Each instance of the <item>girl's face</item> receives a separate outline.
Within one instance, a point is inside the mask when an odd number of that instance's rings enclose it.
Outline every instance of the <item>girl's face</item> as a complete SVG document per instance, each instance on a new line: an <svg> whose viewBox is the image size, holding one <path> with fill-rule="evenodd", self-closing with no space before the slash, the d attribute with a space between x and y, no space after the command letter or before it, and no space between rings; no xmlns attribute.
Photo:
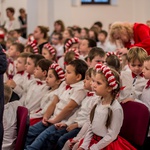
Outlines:
<svg viewBox="0 0 150 150"><path fill-rule="evenodd" d="M129 62L129 67L134 74L138 75L142 73L143 68L143 64L138 61L140 60L136 60L133 62Z"/></svg>
<svg viewBox="0 0 150 150"><path fill-rule="evenodd" d="M56 32L61 32L61 25L57 23L55 23L54 26Z"/></svg>
<svg viewBox="0 0 150 150"><path fill-rule="evenodd" d="M95 79L93 85L93 90L95 91L96 95L100 96L105 97L108 95L108 89L107 91L108 88L107 83L104 78L104 76L98 73L96 73Z"/></svg>
<svg viewBox="0 0 150 150"><path fill-rule="evenodd" d="M35 64L33 60L34 59L32 59L28 57L27 59L26 68L26 72L30 74L34 74Z"/></svg>
<svg viewBox="0 0 150 150"><path fill-rule="evenodd" d="M42 50L42 54L45 58L46 59L48 60L52 60L52 56L49 51L48 49L44 48Z"/></svg>
<svg viewBox="0 0 150 150"><path fill-rule="evenodd" d="M60 80L57 79L54 74L52 69L51 68L48 72L48 74L46 80L47 85L53 89L54 88L59 85L60 81Z"/></svg>
<svg viewBox="0 0 150 150"><path fill-rule="evenodd" d="M86 75L84 81L84 88L87 90L91 91L92 90L91 85L91 79L89 75Z"/></svg>
<svg viewBox="0 0 150 150"><path fill-rule="evenodd" d="M38 39L43 38L43 34L41 32L40 28L36 27L33 34L35 40L40 40Z"/></svg>
<svg viewBox="0 0 150 150"><path fill-rule="evenodd" d="M71 36L68 31L69 30L65 30L63 33L63 38L64 40L68 38L71 38Z"/></svg>
<svg viewBox="0 0 150 150"><path fill-rule="evenodd" d="M66 84L70 84L68 85L73 84L75 83L79 81L77 80L79 75L78 76L75 72L75 68L71 65L67 65L66 68L65 78L66 80Z"/></svg>
<svg viewBox="0 0 150 150"><path fill-rule="evenodd" d="M89 52L91 48L88 46L88 41L84 39L83 40L82 39L80 43L79 50L81 55L88 55Z"/></svg>
<svg viewBox="0 0 150 150"><path fill-rule="evenodd" d="M142 71L143 71L144 78L146 79L150 79L150 61L145 61L144 63L144 67Z"/></svg>
<svg viewBox="0 0 150 150"><path fill-rule="evenodd" d="M17 59L16 68L17 72L24 71L25 71L26 67L25 66L25 58L21 57L18 57Z"/></svg>
<svg viewBox="0 0 150 150"><path fill-rule="evenodd" d="M81 32L81 38L88 38L88 36L85 29L82 29Z"/></svg>

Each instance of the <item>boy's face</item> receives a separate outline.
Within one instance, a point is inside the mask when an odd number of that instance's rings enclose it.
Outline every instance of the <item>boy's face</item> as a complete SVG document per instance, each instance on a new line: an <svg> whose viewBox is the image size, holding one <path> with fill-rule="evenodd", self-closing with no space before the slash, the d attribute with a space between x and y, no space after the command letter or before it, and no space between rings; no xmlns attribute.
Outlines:
<svg viewBox="0 0 150 150"><path fill-rule="evenodd" d="M32 59L28 57L27 59L26 68L26 72L30 74L33 74L34 72L35 67L35 63L34 63L33 59Z"/></svg>
<svg viewBox="0 0 150 150"><path fill-rule="evenodd" d="M59 38L59 36L57 35L52 35L52 44L55 45L59 44L60 43Z"/></svg>
<svg viewBox="0 0 150 150"><path fill-rule="evenodd" d="M17 72L24 71L25 71L26 67L25 66L25 58L21 57L18 57L17 59L16 68Z"/></svg>
<svg viewBox="0 0 150 150"><path fill-rule="evenodd" d="M83 41L82 39L79 47L79 50L81 55L88 55L89 51L90 51L90 47L88 47L88 41L84 39Z"/></svg>
<svg viewBox="0 0 150 150"><path fill-rule="evenodd" d="M143 75L145 79L150 79L150 61L146 61L145 60L143 69L142 72L143 70Z"/></svg>
<svg viewBox="0 0 150 150"><path fill-rule="evenodd" d="M140 60L135 60L134 62L132 61L128 63L130 69L134 74L138 75L142 73L143 65L143 64L138 61Z"/></svg>
<svg viewBox="0 0 150 150"><path fill-rule="evenodd" d="M104 63L106 58L105 57L101 57L97 55L98 56L96 56L91 60L92 61L88 60L88 64L90 68L94 68L97 63L102 63L103 64Z"/></svg>
<svg viewBox="0 0 150 150"><path fill-rule="evenodd" d="M45 74L43 70L38 66L37 66L34 71L34 77L37 78L41 80L43 80L43 79L45 76Z"/></svg>
<svg viewBox="0 0 150 150"><path fill-rule="evenodd" d="M11 45L8 51L9 58L10 57L14 58L16 57L20 54L18 53L20 52L16 51L16 46L15 45Z"/></svg>
<svg viewBox="0 0 150 150"><path fill-rule="evenodd" d="M91 85L91 79L89 75L86 75L84 81L84 88L87 90L91 91L92 90Z"/></svg>
<svg viewBox="0 0 150 150"><path fill-rule="evenodd" d="M106 37L103 33L99 33L98 36L98 40L101 42L105 42L106 38Z"/></svg>
<svg viewBox="0 0 150 150"><path fill-rule="evenodd" d="M75 72L75 68L71 65L67 65L66 68L65 78L66 80L66 84L70 84L68 85L76 83L81 79L78 79L79 75L78 73L78 76Z"/></svg>

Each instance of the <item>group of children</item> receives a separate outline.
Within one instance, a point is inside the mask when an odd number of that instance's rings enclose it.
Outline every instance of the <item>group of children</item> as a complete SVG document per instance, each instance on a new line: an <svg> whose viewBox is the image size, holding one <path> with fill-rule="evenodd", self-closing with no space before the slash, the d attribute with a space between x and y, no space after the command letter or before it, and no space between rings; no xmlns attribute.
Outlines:
<svg viewBox="0 0 150 150"><path fill-rule="evenodd" d="M70 150L68 149L79 150L99 150L97 149L110 150L119 149L126 150L128 149L135 150L136 148L123 138L119 134L123 121L123 111L121 105L118 103L125 103L129 101L135 101L145 104L150 109L150 103L148 99L149 95L150 75L150 58L145 50L140 47L134 47L128 50L128 53L121 56L118 55L114 52L105 52L102 48L96 47L96 43L93 39L87 38L80 39L76 37L71 38L65 41L64 50L62 53L63 46L56 42L63 37L58 33L54 33L52 36L53 45L38 38L39 34L44 35L44 27L38 26L34 34L37 41L30 40L27 46L25 47L20 43L13 43L6 52L8 61L8 68L4 75L5 93L5 106L3 119L4 125L4 131L3 150L13 149L17 135L16 130L16 112L18 106L23 106L29 109L30 125L28 132L24 149L30 150L47 149ZM150 134L149 132L145 146L150 148ZM37 42L41 43L40 50ZM12 136L7 136L9 132ZM108 35L104 32L100 32L102 33Z"/></svg>

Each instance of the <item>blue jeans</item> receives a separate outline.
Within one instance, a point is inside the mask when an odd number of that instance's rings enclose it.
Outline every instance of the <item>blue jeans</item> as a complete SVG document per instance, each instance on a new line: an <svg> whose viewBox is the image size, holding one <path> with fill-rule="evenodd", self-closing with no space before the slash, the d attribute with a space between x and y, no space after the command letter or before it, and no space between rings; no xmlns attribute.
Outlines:
<svg viewBox="0 0 150 150"><path fill-rule="evenodd" d="M62 149L67 140L75 137L79 132L81 128L77 128L69 132L67 132L58 139L57 144L55 149L59 150L63 150Z"/></svg>

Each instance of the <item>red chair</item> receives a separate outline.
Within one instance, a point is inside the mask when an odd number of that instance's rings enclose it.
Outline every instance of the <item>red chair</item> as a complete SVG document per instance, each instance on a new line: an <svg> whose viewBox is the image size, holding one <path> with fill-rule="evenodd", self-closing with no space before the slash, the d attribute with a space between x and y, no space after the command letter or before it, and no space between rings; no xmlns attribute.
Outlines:
<svg viewBox="0 0 150 150"><path fill-rule="evenodd" d="M144 104L136 102L130 101L124 104L121 103L122 109L123 107L124 114L124 118L123 125L122 127L119 135L126 139L128 141L134 146L138 149L141 149L143 145L146 138L148 132L149 124L150 114L148 109Z"/></svg>
<svg viewBox="0 0 150 150"><path fill-rule="evenodd" d="M18 106L17 113L17 137L16 141L15 148L14 150L22 150L24 149L25 141L29 126L29 120L28 109L24 107L20 106Z"/></svg>

